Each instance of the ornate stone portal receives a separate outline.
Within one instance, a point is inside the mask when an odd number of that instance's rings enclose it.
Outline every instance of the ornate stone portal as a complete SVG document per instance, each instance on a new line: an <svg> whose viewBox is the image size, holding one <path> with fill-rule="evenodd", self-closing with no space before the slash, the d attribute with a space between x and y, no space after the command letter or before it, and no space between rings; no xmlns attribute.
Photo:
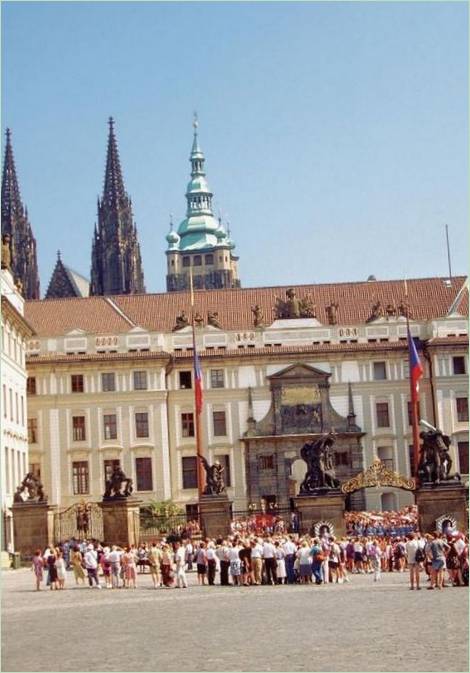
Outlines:
<svg viewBox="0 0 470 673"><path fill-rule="evenodd" d="M332 406L329 397L329 373L303 363L297 363L267 377L271 388L271 406L265 417L258 422L254 419L252 394L249 390L249 409L248 430L243 438L246 451L246 477L249 502L260 502L263 497L269 502L275 502L280 508L289 507L300 488L301 479L294 481L298 461L304 462L301 455L302 446L320 441L329 433L335 432L335 443L332 458L335 464L335 479L342 481L351 477L363 468L363 452L361 444L362 430L356 425L351 388L349 391L349 411L347 417L340 416ZM359 492L353 495L353 505L355 509L364 509L364 493Z"/></svg>

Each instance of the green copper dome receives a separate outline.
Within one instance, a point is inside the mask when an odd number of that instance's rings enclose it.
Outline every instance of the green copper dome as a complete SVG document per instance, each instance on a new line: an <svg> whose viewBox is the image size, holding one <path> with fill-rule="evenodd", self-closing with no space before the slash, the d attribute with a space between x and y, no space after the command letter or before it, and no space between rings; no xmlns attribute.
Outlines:
<svg viewBox="0 0 470 673"><path fill-rule="evenodd" d="M168 246L170 250L189 251L206 250L210 248L223 247L234 247L222 226L215 218L212 209L212 199L213 195L206 180L204 166L205 158L199 143L197 130L199 126L195 118L194 125L194 137L190 156L191 168L191 178L187 185L186 195L187 205L186 217L179 224L177 234L171 231L167 236Z"/></svg>

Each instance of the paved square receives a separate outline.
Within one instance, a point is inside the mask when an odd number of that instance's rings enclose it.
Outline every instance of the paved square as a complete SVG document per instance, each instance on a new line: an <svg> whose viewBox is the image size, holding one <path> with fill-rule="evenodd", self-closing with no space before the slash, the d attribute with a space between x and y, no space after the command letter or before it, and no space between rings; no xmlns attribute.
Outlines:
<svg viewBox="0 0 470 673"><path fill-rule="evenodd" d="M381 583L374 584L372 576L352 576L350 585L265 587L196 587L194 573L189 574L191 586L186 590L152 589L149 575L139 576L137 590L100 590L74 587L72 575L68 574L68 590L34 592L32 572L25 570L3 572L2 671L468 671L468 591L461 588L448 588L442 591L409 591L406 574L384 574Z"/></svg>

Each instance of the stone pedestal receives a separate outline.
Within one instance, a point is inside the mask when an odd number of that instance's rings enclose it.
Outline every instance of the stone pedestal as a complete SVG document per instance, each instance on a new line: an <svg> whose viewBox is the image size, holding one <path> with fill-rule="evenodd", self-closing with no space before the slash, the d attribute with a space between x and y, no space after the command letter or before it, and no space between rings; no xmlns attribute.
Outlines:
<svg viewBox="0 0 470 673"><path fill-rule="evenodd" d="M468 531L468 519L467 504L468 492L464 485L459 482L443 482L439 484L422 484L415 492L415 501L418 508L419 526L422 533L431 533L435 531L439 524L438 519L441 524L446 518L455 521L456 528L460 531Z"/></svg>
<svg viewBox="0 0 470 673"><path fill-rule="evenodd" d="M16 503L12 505L14 538L14 549L21 554L22 559L29 559L33 556L36 549L44 550L47 545L54 543L54 514L57 507L43 502L36 502L28 503L27 501L23 503Z"/></svg>
<svg viewBox="0 0 470 673"><path fill-rule="evenodd" d="M331 533L331 525L334 529L333 534L337 537L345 535L345 523L344 519L345 505L345 496L337 489L305 495L300 495L294 498L295 505L299 515L299 530L300 534L318 534L322 524L329 525Z"/></svg>
<svg viewBox="0 0 470 673"><path fill-rule="evenodd" d="M203 532L206 537L225 537L231 532L231 503L228 498L227 494L221 494L219 495L213 495L201 496L199 503L199 507L201 526Z"/></svg>
<svg viewBox="0 0 470 673"><path fill-rule="evenodd" d="M141 502L138 498L127 498L103 500L100 504L103 512L103 532L104 542L109 545L115 544L119 546L124 546L132 544L136 545L139 543L140 531L140 508Z"/></svg>

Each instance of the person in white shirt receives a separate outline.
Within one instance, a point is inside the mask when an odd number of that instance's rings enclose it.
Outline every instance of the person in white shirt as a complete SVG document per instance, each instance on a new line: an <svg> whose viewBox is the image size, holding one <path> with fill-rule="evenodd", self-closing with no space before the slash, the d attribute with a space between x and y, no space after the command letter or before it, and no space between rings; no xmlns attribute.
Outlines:
<svg viewBox="0 0 470 673"><path fill-rule="evenodd" d="M294 572L295 556L298 549L290 537L283 543L283 549L285 556L285 564L287 577L287 581L290 585L295 583L295 570Z"/></svg>
<svg viewBox="0 0 470 673"><path fill-rule="evenodd" d="M120 584L120 580L121 560L122 551L119 551L116 545L113 545L109 554L108 559L111 564L111 584L112 588L119 588Z"/></svg>
<svg viewBox="0 0 470 673"><path fill-rule="evenodd" d="M277 584L277 571L276 550L270 538L267 538L263 544L263 557L265 565L266 578L267 584L273 585Z"/></svg>
<svg viewBox="0 0 470 673"><path fill-rule="evenodd" d="M98 567L97 553L92 544L89 544L86 551L84 556L84 560L88 576L88 579L90 588L93 587L93 581L95 582L97 588L101 589L101 586L99 582L97 573Z"/></svg>
<svg viewBox="0 0 470 673"><path fill-rule="evenodd" d="M184 544L177 543L176 544L175 558L176 572L176 588L187 588L187 583L185 571L186 559L186 552Z"/></svg>
<svg viewBox="0 0 470 673"><path fill-rule="evenodd" d="M420 544L414 533L411 533L405 546L405 551L410 572L410 590L412 590L416 587L418 591L420 588L420 570L421 562L416 557L418 550L422 550Z"/></svg>
<svg viewBox="0 0 470 673"><path fill-rule="evenodd" d="M215 547L213 542L209 542L207 546L206 553L208 569L208 585L214 585L215 576L217 567L217 559L215 551Z"/></svg>
<svg viewBox="0 0 470 673"><path fill-rule="evenodd" d="M186 556L187 570L188 572L192 571L193 563L193 555L194 551L193 546L191 541L188 541L185 547Z"/></svg>
<svg viewBox="0 0 470 673"><path fill-rule="evenodd" d="M252 579L252 583L256 585L260 585L262 581L262 566L263 548L259 540L252 540L251 545L251 556L252 572L253 576Z"/></svg>

